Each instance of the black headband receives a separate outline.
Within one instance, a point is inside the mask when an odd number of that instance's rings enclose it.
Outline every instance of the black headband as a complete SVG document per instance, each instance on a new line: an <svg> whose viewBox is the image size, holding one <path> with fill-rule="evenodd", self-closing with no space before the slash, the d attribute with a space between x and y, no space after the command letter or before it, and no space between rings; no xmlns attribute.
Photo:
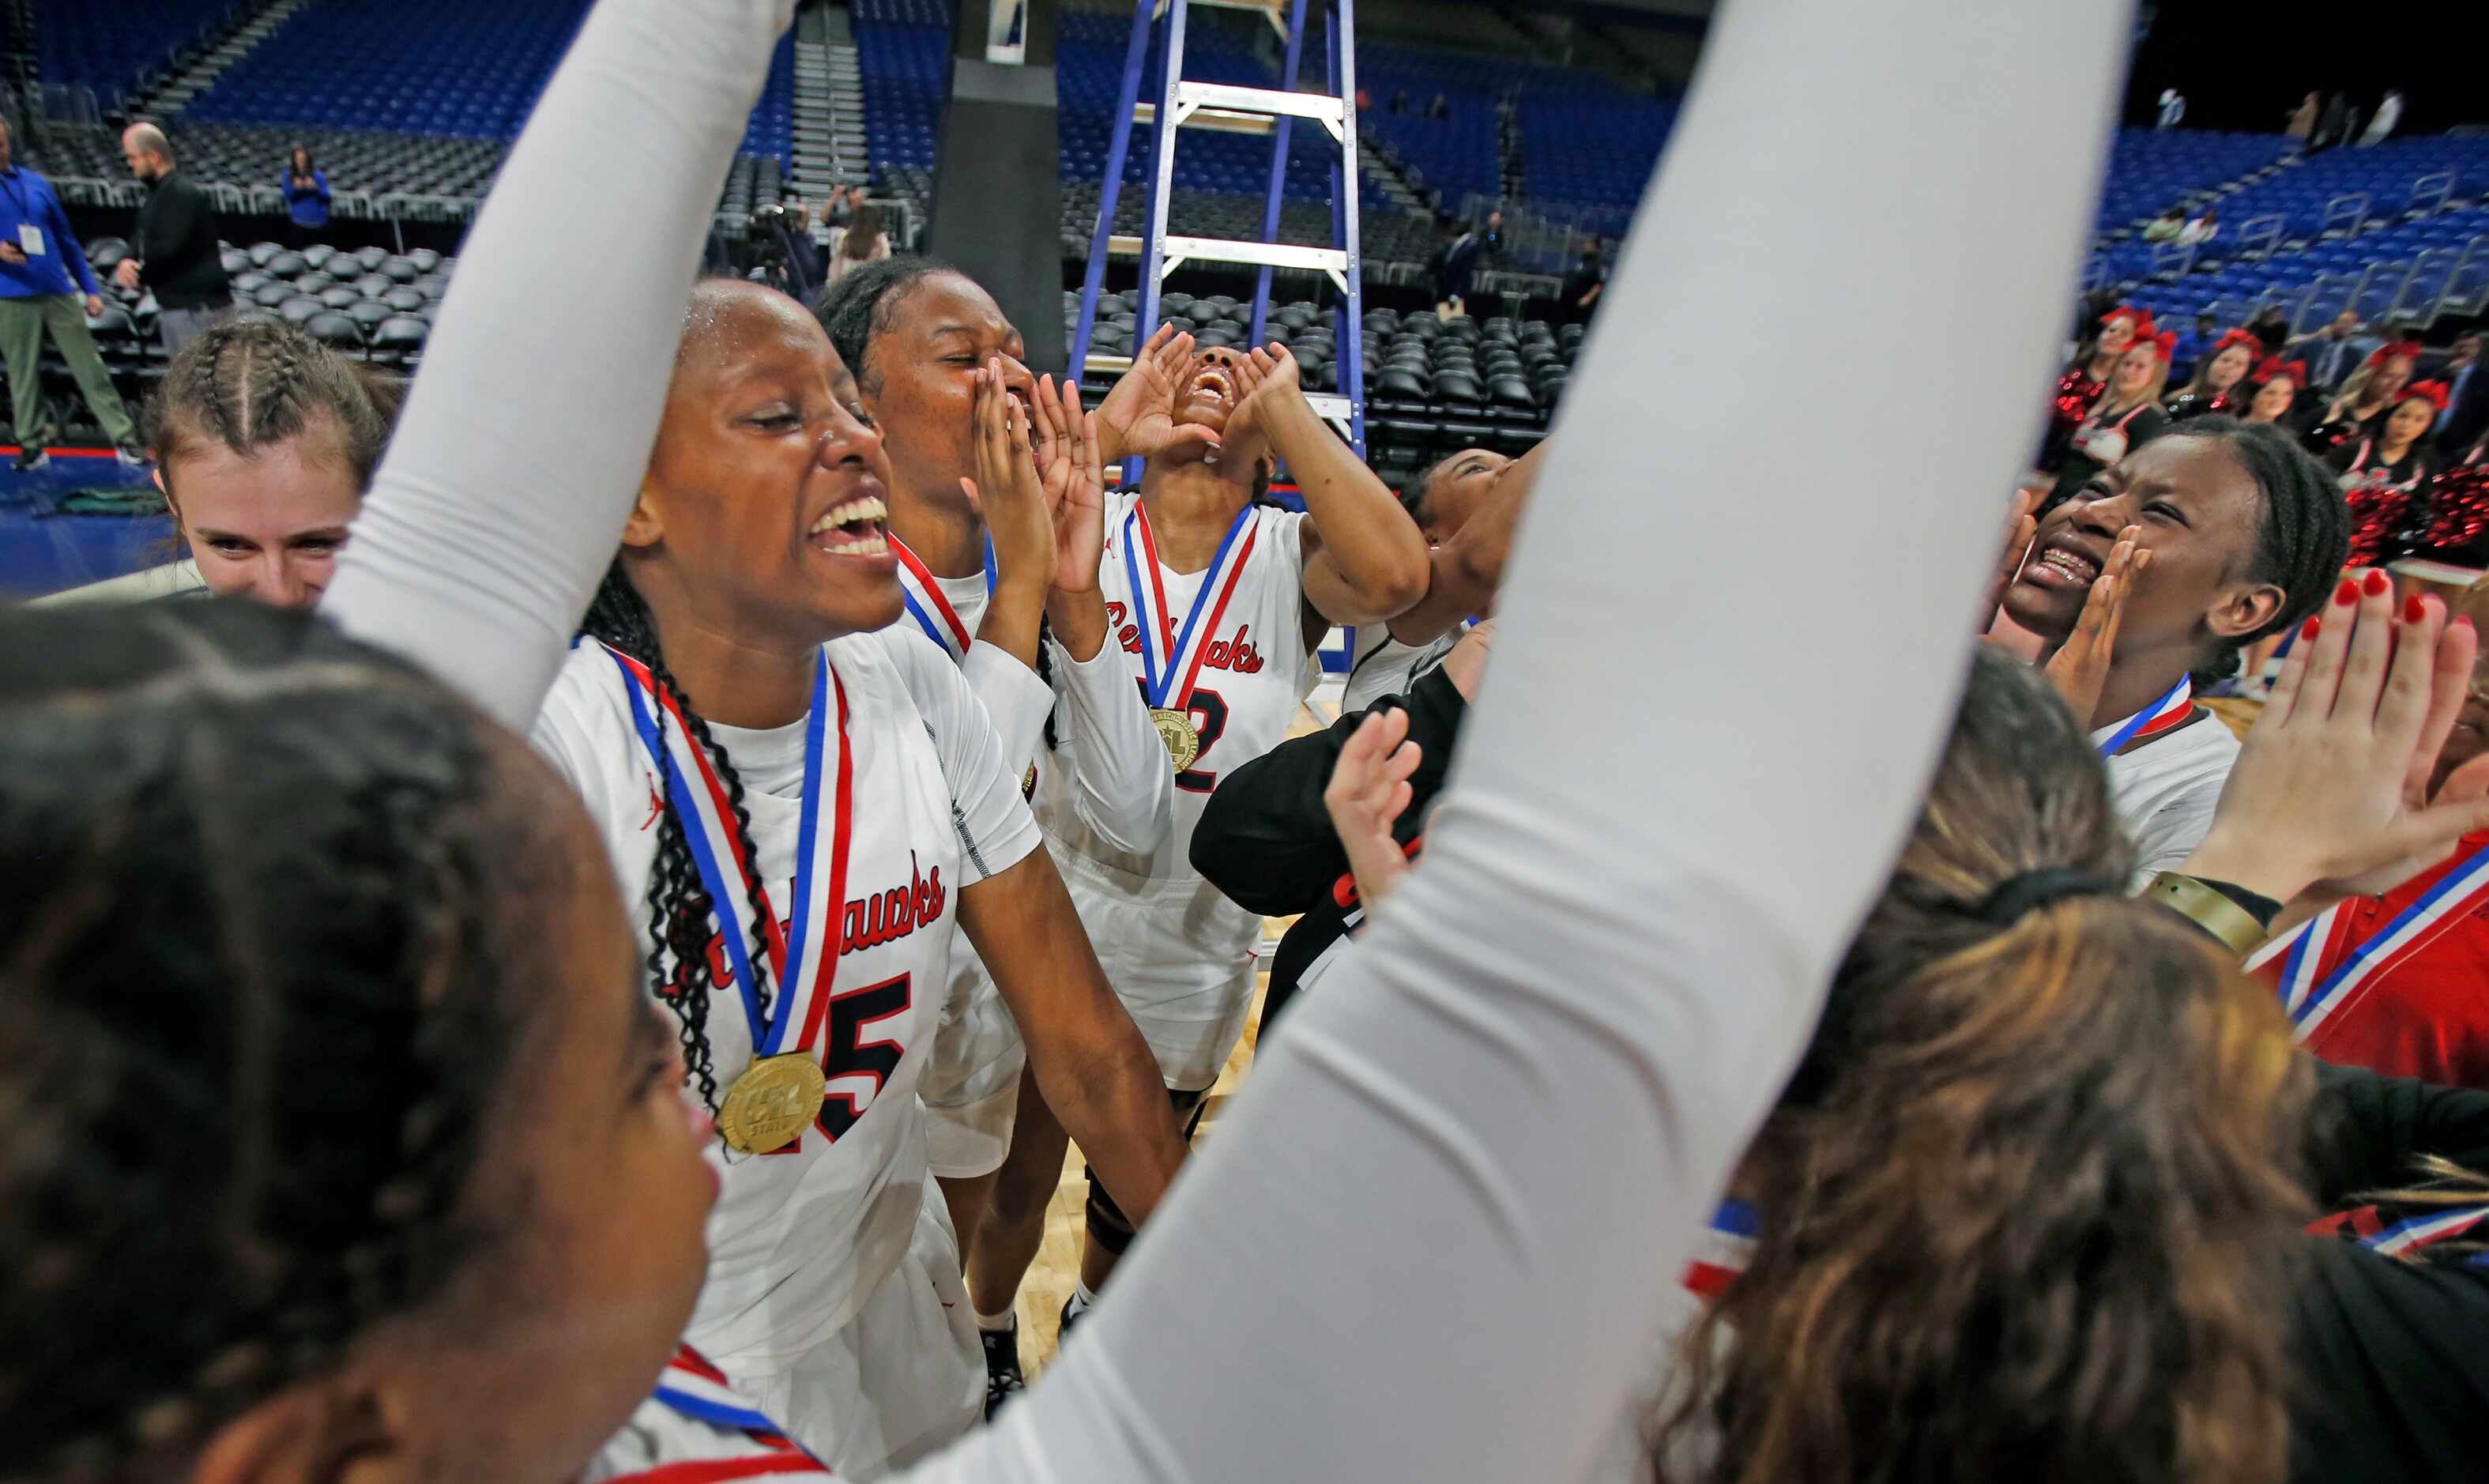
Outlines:
<svg viewBox="0 0 2489 1484"><path fill-rule="evenodd" d="M2084 871L2062 868L2048 868L2026 871L2005 880L1971 909L1972 915L1998 927L2011 927L2032 910L2075 896L2123 896L2123 888Z"/></svg>

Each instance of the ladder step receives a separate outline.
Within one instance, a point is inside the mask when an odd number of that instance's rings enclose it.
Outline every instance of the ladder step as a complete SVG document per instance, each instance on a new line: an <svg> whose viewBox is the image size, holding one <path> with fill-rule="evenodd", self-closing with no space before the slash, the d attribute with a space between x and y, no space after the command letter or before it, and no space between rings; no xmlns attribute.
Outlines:
<svg viewBox="0 0 2489 1484"><path fill-rule="evenodd" d="M1316 120L1336 127L1346 118L1343 100L1330 96L1205 82L1178 81L1176 93L1179 108L1187 105L1273 116L1283 115Z"/></svg>
<svg viewBox="0 0 2489 1484"><path fill-rule="evenodd" d="M1163 239L1163 257L1170 262L1181 259L1202 262L1221 262L1344 273L1350 269L1347 254L1343 249L1171 235Z"/></svg>

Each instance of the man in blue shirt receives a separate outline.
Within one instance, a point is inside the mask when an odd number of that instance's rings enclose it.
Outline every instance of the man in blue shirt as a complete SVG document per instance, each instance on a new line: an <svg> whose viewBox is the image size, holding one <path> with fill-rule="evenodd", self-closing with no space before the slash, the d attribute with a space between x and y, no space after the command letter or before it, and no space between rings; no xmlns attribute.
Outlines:
<svg viewBox="0 0 2489 1484"><path fill-rule="evenodd" d="M84 398L126 465L144 464L133 424L94 344L85 319L101 314L103 303L100 288L49 183L35 172L15 166L8 125L0 121L0 354L4 354L13 399L14 423L21 448L14 467L24 472L48 464L47 442L60 431L49 420L39 380L43 335L48 331L59 347Z"/></svg>

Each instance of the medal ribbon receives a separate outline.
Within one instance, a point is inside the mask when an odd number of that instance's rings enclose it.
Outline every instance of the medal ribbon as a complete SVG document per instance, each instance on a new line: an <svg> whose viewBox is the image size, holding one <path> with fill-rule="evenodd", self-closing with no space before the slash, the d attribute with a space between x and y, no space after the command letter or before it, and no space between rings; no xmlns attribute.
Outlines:
<svg viewBox="0 0 2489 1484"><path fill-rule="evenodd" d="M2489 1217L2489 1205L2448 1209L2403 1220L2373 1234L2357 1239L2361 1244L2388 1256L2401 1255L2414 1248L2460 1235Z"/></svg>
<svg viewBox="0 0 2489 1484"><path fill-rule="evenodd" d="M2152 737L2174 728L2186 720L2191 709L2191 680L2183 675L2174 687L2156 702L2113 727L2096 731L2094 735L2100 742L2100 752L2104 757L2116 755L2120 750L2135 741Z"/></svg>
<svg viewBox="0 0 2489 1484"><path fill-rule="evenodd" d="M1680 1279L1683 1287L1707 1301L1726 1290L1747 1266L1759 1229L1758 1213L1748 1204L1732 1199L1723 1199L1698 1240L1695 1256L1689 1260Z"/></svg>
<svg viewBox="0 0 2489 1484"><path fill-rule="evenodd" d="M676 701L642 664L607 646L624 679L636 728L666 785L666 790L711 901L745 1010L756 1061L785 1052L797 1007L809 1005L796 1049L810 1051L826 1012L841 948L841 925L853 811L852 755L848 742L848 706L844 685L824 652L818 659L807 727L799 856L792 889L796 907L790 937L783 931L764 886L746 876L743 845L729 797ZM827 879L816 869L826 732L833 695L840 736ZM758 899L764 946L782 997L775 1019L764 1016L747 944L750 925L746 887ZM663 734L646 701L651 695L675 724Z"/></svg>
<svg viewBox="0 0 2489 1484"><path fill-rule="evenodd" d="M1144 505L1136 499L1126 521L1125 561L1141 641L1142 686L1150 707L1181 711L1189 698L1207 646L1204 636L1215 633L1251 554L1258 531L1251 531L1255 507L1246 504L1228 528L1202 582L1180 636L1172 631L1159 564ZM1217 595L1206 625L1201 620L1215 589ZM1143 583L1140 562L1147 561L1147 584Z"/></svg>
<svg viewBox="0 0 2489 1484"><path fill-rule="evenodd" d="M957 662L962 660L974 638L941 590L939 580L926 568L921 559L894 534L888 538L901 566L898 574L905 609L924 632ZM987 536L984 570L988 597L993 592L996 573L991 535Z"/></svg>
<svg viewBox="0 0 2489 1484"><path fill-rule="evenodd" d="M2246 960L2246 970L2272 980L2294 1027L2295 1041L2304 1043L2361 989L2417 954L2471 912L2489 893L2489 845L2463 861L2370 936L2341 953L2348 931L2348 902L2337 903Z"/></svg>

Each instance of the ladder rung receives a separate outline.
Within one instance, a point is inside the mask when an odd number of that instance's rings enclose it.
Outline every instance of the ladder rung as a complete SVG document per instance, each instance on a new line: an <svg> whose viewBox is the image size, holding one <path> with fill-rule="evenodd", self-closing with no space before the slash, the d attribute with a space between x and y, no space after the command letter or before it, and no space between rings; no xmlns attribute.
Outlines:
<svg viewBox="0 0 2489 1484"><path fill-rule="evenodd" d="M1345 274L1350 265L1343 249L1169 235L1163 240L1163 259L1246 264Z"/></svg>
<svg viewBox="0 0 2489 1484"><path fill-rule="evenodd" d="M1342 100L1330 96L1205 82L1178 81L1177 104L1274 116L1285 115L1338 125L1345 119Z"/></svg>
<svg viewBox="0 0 2489 1484"><path fill-rule="evenodd" d="M1349 398L1333 393L1305 393L1305 400L1317 414L1327 419L1346 423L1351 416L1352 405Z"/></svg>

